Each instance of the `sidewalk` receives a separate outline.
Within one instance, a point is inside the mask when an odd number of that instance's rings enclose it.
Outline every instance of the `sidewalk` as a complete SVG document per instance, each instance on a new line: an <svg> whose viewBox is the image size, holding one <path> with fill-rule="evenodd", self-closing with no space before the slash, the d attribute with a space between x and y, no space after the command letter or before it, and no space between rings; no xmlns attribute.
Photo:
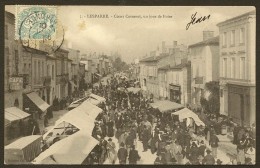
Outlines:
<svg viewBox="0 0 260 168"><path fill-rule="evenodd" d="M55 122L65 114L69 111L65 109L64 110L54 111L53 112L53 118L49 119L48 122L49 122L48 127L53 126L54 126ZM41 132L45 129L44 126L44 119L40 119L42 120L38 120L39 125L40 129L40 133Z"/></svg>

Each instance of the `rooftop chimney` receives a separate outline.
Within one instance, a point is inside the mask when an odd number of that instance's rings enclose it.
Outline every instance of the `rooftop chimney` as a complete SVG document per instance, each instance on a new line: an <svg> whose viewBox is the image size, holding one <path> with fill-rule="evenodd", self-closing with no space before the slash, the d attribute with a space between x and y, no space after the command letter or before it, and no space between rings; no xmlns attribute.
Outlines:
<svg viewBox="0 0 260 168"><path fill-rule="evenodd" d="M214 31L203 31L203 41L207 40L214 37Z"/></svg>
<svg viewBox="0 0 260 168"><path fill-rule="evenodd" d="M176 47L177 45L177 41L173 41L173 47Z"/></svg>
<svg viewBox="0 0 260 168"><path fill-rule="evenodd" d="M165 41L162 41L162 53L165 53L166 46L165 45Z"/></svg>

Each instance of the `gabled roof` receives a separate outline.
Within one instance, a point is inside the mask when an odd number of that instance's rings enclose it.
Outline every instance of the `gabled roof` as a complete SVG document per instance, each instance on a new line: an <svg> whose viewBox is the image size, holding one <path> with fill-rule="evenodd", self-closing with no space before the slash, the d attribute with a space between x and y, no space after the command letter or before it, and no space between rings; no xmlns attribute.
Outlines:
<svg viewBox="0 0 260 168"><path fill-rule="evenodd" d="M170 56L168 55L161 55L159 56L153 57L155 56L153 56L145 58L139 61L140 62L149 62L158 61L163 58Z"/></svg>
<svg viewBox="0 0 260 168"><path fill-rule="evenodd" d="M218 36L211 38L207 40L202 41L191 45L189 45L189 48L200 46L214 45L218 45L219 43L219 36Z"/></svg>
<svg viewBox="0 0 260 168"><path fill-rule="evenodd" d="M168 70L170 66L171 65L164 65L166 66L159 67L158 70Z"/></svg>
<svg viewBox="0 0 260 168"><path fill-rule="evenodd" d="M26 51L31 52L38 54L45 55L45 56L49 54L48 53L44 51L37 49L28 47L24 47Z"/></svg>
<svg viewBox="0 0 260 168"><path fill-rule="evenodd" d="M174 65L166 65L158 68L159 70L163 70L176 69L182 69L189 65L191 63L180 63L182 64Z"/></svg>
<svg viewBox="0 0 260 168"><path fill-rule="evenodd" d="M217 26L222 26L222 25L231 21L245 16L252 15L256 15L256 11L254 10L249 12L248 12L237 16L226 20L217 24Z"/></svg>

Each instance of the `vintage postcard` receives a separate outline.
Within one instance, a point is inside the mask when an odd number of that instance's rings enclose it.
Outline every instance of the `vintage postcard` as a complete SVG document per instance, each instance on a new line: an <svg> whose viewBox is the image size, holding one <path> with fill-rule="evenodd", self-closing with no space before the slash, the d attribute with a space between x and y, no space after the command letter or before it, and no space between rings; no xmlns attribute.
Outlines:
<svg viewBox="0 0 260 168"><path fill-rule="evenodd" d="M63 165L183 165L255 165L256 159L256 8L252 6L118 6L6 5L4 15L4 118L4 164Z"/></svg>

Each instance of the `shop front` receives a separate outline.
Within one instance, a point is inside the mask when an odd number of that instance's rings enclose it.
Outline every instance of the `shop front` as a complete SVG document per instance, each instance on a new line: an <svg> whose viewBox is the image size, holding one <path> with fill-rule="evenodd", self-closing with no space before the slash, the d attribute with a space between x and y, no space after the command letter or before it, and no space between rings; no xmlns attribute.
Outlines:
<svg viewBox="0 0 260 168"><path fill-rule="evenodd" d="M10 143L19 137L27 135L27 131L26 131L28 120L30 116L31 115L23 111L16 107L8 107L10 108L5 108L4 113L5 111L5 122L4 120L5 126L5 132L4 130L5 135L4 144L6 145Z"/></svg>
<svg viewBox="0 0 260 168"><path fill-rule="evenodd" d="M181 103L181 86L172 84L169 85L170 95L170 101L176 102L177 103Z"/></svg>
<svg viewBox="0 0 260 168"><path fill-rule="evenodd" d="M253 102L251 101L250 100L250 91L250 87L246 86L235 85L233 84L228 84L228 116L232 118L234 122L243 126L248 126L254 121L249 121L254 117L250 116L253 115L251 111L252 111L253 106Z"/></svg>
<svg viewBox="0 0 260 168"><path fill-rule="evenodd" d="M24 110L27 109L28 109L29 113L32 114L34 119L40 119L46 114L47 110L50 106L50 105L45 102L36 92L32 92L30 93L24 94L23 100L24 98L23 104Z"/></svg>

